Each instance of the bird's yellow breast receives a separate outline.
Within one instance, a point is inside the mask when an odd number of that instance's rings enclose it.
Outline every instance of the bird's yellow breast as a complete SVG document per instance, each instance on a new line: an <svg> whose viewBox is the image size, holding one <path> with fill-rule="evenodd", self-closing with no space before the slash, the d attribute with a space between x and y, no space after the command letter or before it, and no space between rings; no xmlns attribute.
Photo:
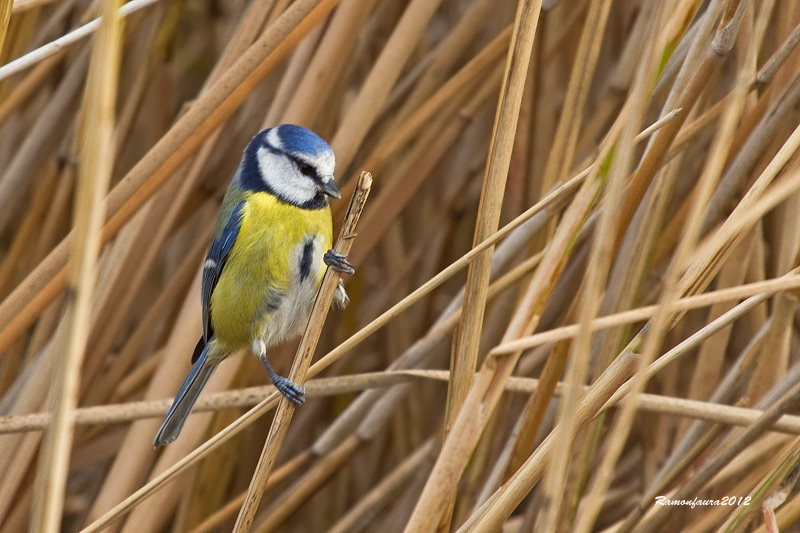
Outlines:
<svg viewBox="0 0 800 533"><path fill-rule="evenodd" d="M254 322L265 321L269 327L271 313L279 323L272 324L272 336L285 336L290 332L282 331L286 317L296 310L302 314L310 291L312 301L325 270L322 255L332 244L332 225L329 207L312 210L299 208L279 200L273 195L262 192L245 192L241 226L237 238L211 297L211 322L217 341L228 350L233 351L249 345ZM313 253L310 278L302 284L298 253L310 238L316 243ZM281 339L264 339L270 345ZM304 288L298 300L297 291Z"/></svg>

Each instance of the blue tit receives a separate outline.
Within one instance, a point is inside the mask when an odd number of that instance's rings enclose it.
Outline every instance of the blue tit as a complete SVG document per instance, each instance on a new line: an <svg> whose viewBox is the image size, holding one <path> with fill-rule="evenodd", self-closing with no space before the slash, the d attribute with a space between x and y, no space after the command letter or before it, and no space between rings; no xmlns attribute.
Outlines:
<svg viewBox="0 0 800 533"><path fill-rule="evenodd" d="M274 372L267 359L267 350L279 342L298 336L307 323L326 266L351 274L353 270L346 258L332 251L332 219L327 198L341 198L333 178L335 156L328 144L313 132L297 125L282 125L258 132L245 149L239 166L224 198L213 240L203 267L201 294L203 335L192 357L193 367L179 391L154 440L154 446L164 446L177 438L197 398L218 364L232 353L248 346L263 362L276 388L288 398L298 404L303 402L305 389ZM334 301L345 306L347 298L340 283Z"/></svg>

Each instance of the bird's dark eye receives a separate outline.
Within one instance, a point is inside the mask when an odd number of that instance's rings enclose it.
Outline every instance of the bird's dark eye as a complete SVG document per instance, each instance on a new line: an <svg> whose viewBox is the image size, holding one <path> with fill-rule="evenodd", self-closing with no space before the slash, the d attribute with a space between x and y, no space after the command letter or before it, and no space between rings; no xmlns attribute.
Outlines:
<svg viewBox="0 0 800 533"><path fill-rule="evenodd" d="M297 166L301 173L310 178L316 178L317 173L315 167L306 163L302 161L297 161Z"/></svg>

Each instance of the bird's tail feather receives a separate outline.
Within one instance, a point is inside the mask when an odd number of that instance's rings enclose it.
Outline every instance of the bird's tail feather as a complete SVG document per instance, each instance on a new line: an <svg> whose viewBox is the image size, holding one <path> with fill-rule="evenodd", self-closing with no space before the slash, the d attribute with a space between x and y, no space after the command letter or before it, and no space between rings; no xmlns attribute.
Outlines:
<svg viewBox="0 0 800 533"><path fill-rule="evenodd" d="M208 357L211 345L211 339L204 347L183 384L177 394L172 405L154 439L154 447L159 447L168 444L176 439L201 392L217 365L209 363Z"/></svg>

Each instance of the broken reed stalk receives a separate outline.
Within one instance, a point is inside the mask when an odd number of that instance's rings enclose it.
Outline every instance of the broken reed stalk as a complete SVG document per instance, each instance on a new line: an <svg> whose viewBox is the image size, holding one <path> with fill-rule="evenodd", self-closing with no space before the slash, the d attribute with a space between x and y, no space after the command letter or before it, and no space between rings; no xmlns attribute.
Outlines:
<svg viewBox="0 0 800 533"><path fill-rule="evenodd" d="M86 92L85 119L81 144L74 230L76 236L71 256L69 281L64 322L68 325L66 354L59 362L58 385L51 397L54 404L52 422L47 432L38 467L32 530L55 533L61 529L62 516L74 427L75 409L78 403L80 370L88 339L91 306L96 279L95 271L103 216L103 201L110 179L114 161L113 142L117 82L122 39L122 23L118 10L122 0L104 0L101 4L102 21L94 45Z"/></svg>
<svg viewBox="0 0 800 533"><path fill-rule="evenodd" d="M242 532L249 530L262 497L273 465L288 430L296 406L290 399L284 397L280 401L268 436L233 531ZM328 312L341 274L328 267L322 282L305 331L288 377L293 382L303 385L307 378L307 373ZM367 172L362 172L355 193L352 198L336 243L333 250L345 256L349 253L356 232L356 228L372 186L372 176Z"/></svg>

